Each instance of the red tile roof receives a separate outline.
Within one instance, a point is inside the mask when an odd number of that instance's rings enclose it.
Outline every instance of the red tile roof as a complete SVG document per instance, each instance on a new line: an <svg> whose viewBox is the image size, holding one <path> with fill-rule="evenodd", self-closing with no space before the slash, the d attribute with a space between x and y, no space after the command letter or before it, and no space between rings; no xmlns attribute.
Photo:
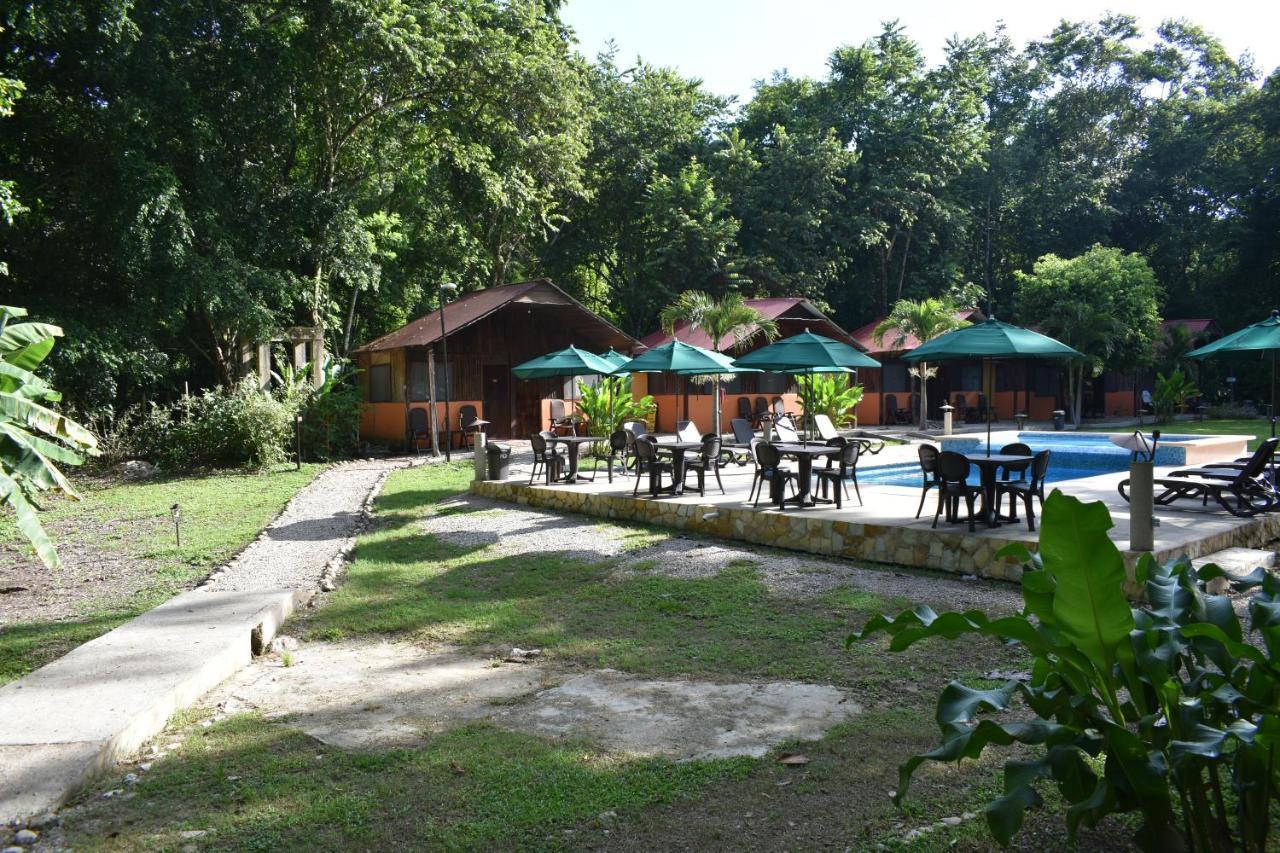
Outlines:
<svg viewBox="0 0 1280 853"><path fill-rule="evenodd" d="M499 286L465 293L447 305L445 319L446 330L450 335L511 303L547 304L564 306L579 309L582 314L594 319L614 342L610 344L620 351L633 349L636 344L634 339L588 309L559 288L550 280L544 278ZM441 317L438 309L413 320L388 334L357 348L355 352L368 352L395 349L408 346L427 346L441 338Z"/></svg>
<svg viewBox="0 0 1280 853"><path fill-rule="evenodd" d="M854 339L844 330L806 299L798 297L770 297L745 300L746 305L756 310L765 317L781 324L792 325L803 324L814 332L856 346ZM714 344L707 333L700 329L690 329L686 323L679 323L676 327L674 336L660 329L642 338L641 343L650 348L667 343L674 338L686 343L705 348L726 351L733 345L732 337L725 337ZM790 312L793 316L785 316Z"/></svg>
<svg viewBox="0 0 1280 853"><path fill-rule="evenodd" d="M1215 324L1212 319L1202 318L1194 319L1167 319L1162 321L1162 329L1168 330L1174 327L1180 327L1184 329L1193 336L1197 336L1205 333L1211 330Z"/></svg>
<svg viewBox="0 0 1280 853"><path fill-rule="evenodd" d="M885 319L885 315L881 315L850 333L860 346L871 354L906 353L920 346L921 342L914 336L908 335L902 343L898 343L896 335L891 333L885 335L882 343L876 343L874 333L877 326ZM960 319L976 322L986 319L981 309L974 308L956 312L955 316Z"/></svg>

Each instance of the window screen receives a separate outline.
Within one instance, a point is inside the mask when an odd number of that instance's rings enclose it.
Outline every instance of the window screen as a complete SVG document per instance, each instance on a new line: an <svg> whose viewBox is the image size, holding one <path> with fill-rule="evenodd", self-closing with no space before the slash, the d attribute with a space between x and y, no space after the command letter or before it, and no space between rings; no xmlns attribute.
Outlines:
<svg viewBox="0 0 1280 853"><path fill-rule="evenodd" d="M410 397L412 401L427 401L430 397L428 379L428 364L424 362L409 362Z"/></svg>
<svg viewBox="0 0 1280 853"><path fill-rule="evenodd" d="M369 401L375 403L392 401L391 388L391 365L383 364L371 366L369 370Z"/></svg>

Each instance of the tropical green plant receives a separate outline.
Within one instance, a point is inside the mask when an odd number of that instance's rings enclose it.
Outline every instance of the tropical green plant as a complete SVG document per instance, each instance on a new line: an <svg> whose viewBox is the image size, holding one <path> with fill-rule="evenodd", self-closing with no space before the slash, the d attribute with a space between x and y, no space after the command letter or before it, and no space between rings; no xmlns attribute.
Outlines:
<svg viewBox="0 0 1280 853"><path fill-rule="evenodd" d="M979 611L938 614L924 606L890 617L878 616L848 638L849 645L884 631L891 636L890 649L900 651L923 639L983 635L1026 648L1033 660L1029 675L993 689L975 689L953 680L942 692L936 711L944 742L937 748L903 763L895 801L905 798L913 772L925 761L958 762L979 757L988 745L1039 747L1039 757L1006 761L1003 794L986 806L987 826L1002 845L1017 833L1026 811L1041 800L1036 784L1052 781L1067 803L1068 837L1110 814L1138 812L1144 820L1135 840L1146 850L1263 850L1271 827L1269 809L1280 790L1280 580L1260 568L1245 578L1231 578L1213 564L1196 570L1185 557L1161 566L1144 554L1135 570L1146 604L1132 607L1125 595L1126 572L1122 554L1106 533L1113 525L1105 504L1083 502L1055 490L1045 503L1037 555L1018 542L999 553L1023 562L1023 609L1019 614L992 619ZM1247 603L1257 644L1246 642L1230 596L1210 593L1210 583L1239 591L1262 587ZM1033 716L1003 723L986 715L1006 709L1020 696Z"/></svg>
<svg viewBox="0 0 1280 853"><path fill-rule="evenodd" d="M39 520L36 501L38 493L57 490L74 499L79 497L57 464L80 465L84 455L97 454L97 441L93 434L65 416L41 404L59 402L61 396L34 372L53 349L56 337L62 336L61 327L33 322L10 323L27 315L27 310L18 307L0 306L0 502L14 510L18 530L32 546L40 560L51 569L60 565L57 552Z"/></svg>
<svg viewBox="0 0 1280 853"><path fill-rule="evenodd" d="M674 335L678 325L684 322L689 328L704 331L711 340L713 351L720 352L725 348L742 352L756 335L762 335L766 342L776 339L779 333L776 323L745 303L745 299L739 293L731 293L718 300L700 291L686 291L675 301L662 310L659 318L662 328L669 334ZM713 384L713 429L718 431L721 421L720 374L708 377Z"/></svg>
<svg viewBox="0 0 1280 853"><path fill-rule="evenodd" d="M1157 374L1153 396L1153 405L1157 419L1163 422L1171 421L1176 413L1185 406L1190 398L1197 396L1201 393L1191 378L1180 369L1175 369L1168 377L1162 373Z"/></svg>
<svg viewBox="0 0 1280 853"><path fill-rule="evenodd" d="M859 384L851 384L848 374L816 374L800 376L798 382L803 409L807 414L826 414L837 427L856 422L855 408L863 399L864 387Z"/></svg>
<svg viewBox="0 0 1280 853"><path fill-rule="evenodd" d="M359 446L359 426L362 396L356 378L359 372L344 363L331 361L326 365L323 383L317 387L308 386L308 392L295 412L301 416L301 432L302 452L307 458L323 461L353 456Z"/></svg>
<svg viewBox="0 0 1280 853"><path fill-rule="evenodd" d="M630 376L602 377L593 386L579 380L577 388L579 394L578 407L587 421L588 434L606 438L617 425L630 420L645 420L656 408L652 395L646 395L637 400L632 397L632 384Z"/></svg>
<svg viewBox="0 0 1280 853"><path fill-rule="evenodd" d="M877 344L883 344L886 338L891 338L891 346L902 346L910 336L924 343L950 331L970 325L969 321L959 317L956 306L948 299L927 298L922 300L899 299L889 313L874 329L874 339ZM913 374L919 380L920 396L919 426L921 430L927 429L927 381L933 369L921 362L913 368Z"/></svg>
<svg viewBox="0 0 1280 853"><path fill-rule="evenodd" d="M233 466L266 467L286 461L293 434L295 411L279 399L259 388L256 375L249 375L230 388L220 387L180 399L169 412L169 420L162 430L149 437L150 455L166 469L187 471L195 468Z"/></svg>

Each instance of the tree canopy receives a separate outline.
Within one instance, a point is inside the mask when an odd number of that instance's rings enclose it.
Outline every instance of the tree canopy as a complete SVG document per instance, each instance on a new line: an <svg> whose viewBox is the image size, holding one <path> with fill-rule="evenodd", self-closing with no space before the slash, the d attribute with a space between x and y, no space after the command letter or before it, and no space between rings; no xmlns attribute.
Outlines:
<svg viewBox="0 0 1280 853"><path fill-rule="evenodd" d="M1145 259L1165 316L1209 316L1226 329L1245 323L1280 287L1280 190L1280 76L1265 78L1192 22L1168 22L1149 35L1128 15L1062 23L1042 38L1019 46L1001 29L953 39L935 66L897 23L833 51L820 80L774 73L739 107L676 71L606 53L584 58L554 4L539 0L323 0L299 5L260 0L138 0L128 3L52 0L0 10L0 261L8 265L7 298L68 333L49 363L69 402L81 410L171 396L182 388L230 381L239 341L294 324L321 324L338 355L432 307L438 282L455 281L467 290L547 274L592 308L638 336L657 328L659 311L685 293L805 296L850 328L883 315L899 300L941 298L971 283L984 286L1000 316L1025 323L1022 278L1045 255L1076 259L1098 245ZM1105 356L1119 366L1146 351L1121 348Z"/></svg>

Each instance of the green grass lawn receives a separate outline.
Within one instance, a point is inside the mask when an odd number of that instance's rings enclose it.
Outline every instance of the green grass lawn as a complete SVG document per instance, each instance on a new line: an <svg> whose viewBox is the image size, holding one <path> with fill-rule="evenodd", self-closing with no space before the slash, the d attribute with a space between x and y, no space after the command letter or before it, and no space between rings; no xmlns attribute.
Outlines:
<svg viewBox="0 0 1280 853"><path fill-rule="evenodd" d="M53 500L41 517L64 556L73 552L86 563L101 560L127 566L131 581L122 588L113 588L109 581L76 583L78 599L71 614L43 620L38 610L0 628L0 684L17 678L184 590L251 542L297 491L311 481L322 466L308 464L298 471L289 466L261 473L221 472L140 482L83 485L83 501ZM17 532L11 515L0 516L0 557L9 567L50 573L25 554L30 551ZM169 510L176 502L182 507L182 547L176 545ZM61 577L54 572L54 583L73 583L66 569Z"/></svg>
<svg viewBox="0 0 1280 853"><path fill-rule="evenodd" d="M1141 427L1146 432L1155 429L1172 434L1221 435L1248 435L1253 437L1249 443L1249 450L1255 450L1264 439L1270 436L1270 422L1260 418L1247 420L1225 419L1198 421L1177 421L1172 423L1152 425L1148 422ZM1108 432L1112 433L1125 431L1114 427L1103 428L1091 426L1087 431Z"/></svg>
<svg viewBox="0 0 1280 853"><path fill-rule="evenodd" d="M565 673L606 666L640 676L687 677L726 681L796 679L834 684L847 690L862 712L815 743L785 745L810 757L804 768L784 767L775 758L683 762L619 755L594 744L544 740L479 722L424 736L418 749L350 751L322 745L281 721L243 713L204 726L191 714L170 729L178 747L144 775L127 800L86 797L66 818L66 840L77 849L169 849L191 844L204 849L620 849L868 849L988 849L991 843L979 818L905 845L900 840L908 829L973 810L998 792L998 761L922 770L902 813L889 802L901 761L938 743L933 703L951 677L982 685L986 671L1026 666L1022 652L987 642L925 642L901 654L888 653L882 638L845 650L844 636L874 613L908 604L845 587L811 599L771 593L753 561L735 561L713 578L677 579L649 570L617 573L617 558L587 560L556 553L504 555L487 546L460 548L425 533L417 522L441 501L465 489L471 467L466 463L394 472L377 504L377 525L361 537L343 587L289 628L307 639L365 638L459 645L483 657L518 647L542 647L546 664ZM1050 808L1030 820L1029 849L1061 849L1061 811ZM668 532L624 527L630 547L660 541ZM107 779L94 792L119 785ZM1095 842L1091 849L1121 849Z"/></svg>

